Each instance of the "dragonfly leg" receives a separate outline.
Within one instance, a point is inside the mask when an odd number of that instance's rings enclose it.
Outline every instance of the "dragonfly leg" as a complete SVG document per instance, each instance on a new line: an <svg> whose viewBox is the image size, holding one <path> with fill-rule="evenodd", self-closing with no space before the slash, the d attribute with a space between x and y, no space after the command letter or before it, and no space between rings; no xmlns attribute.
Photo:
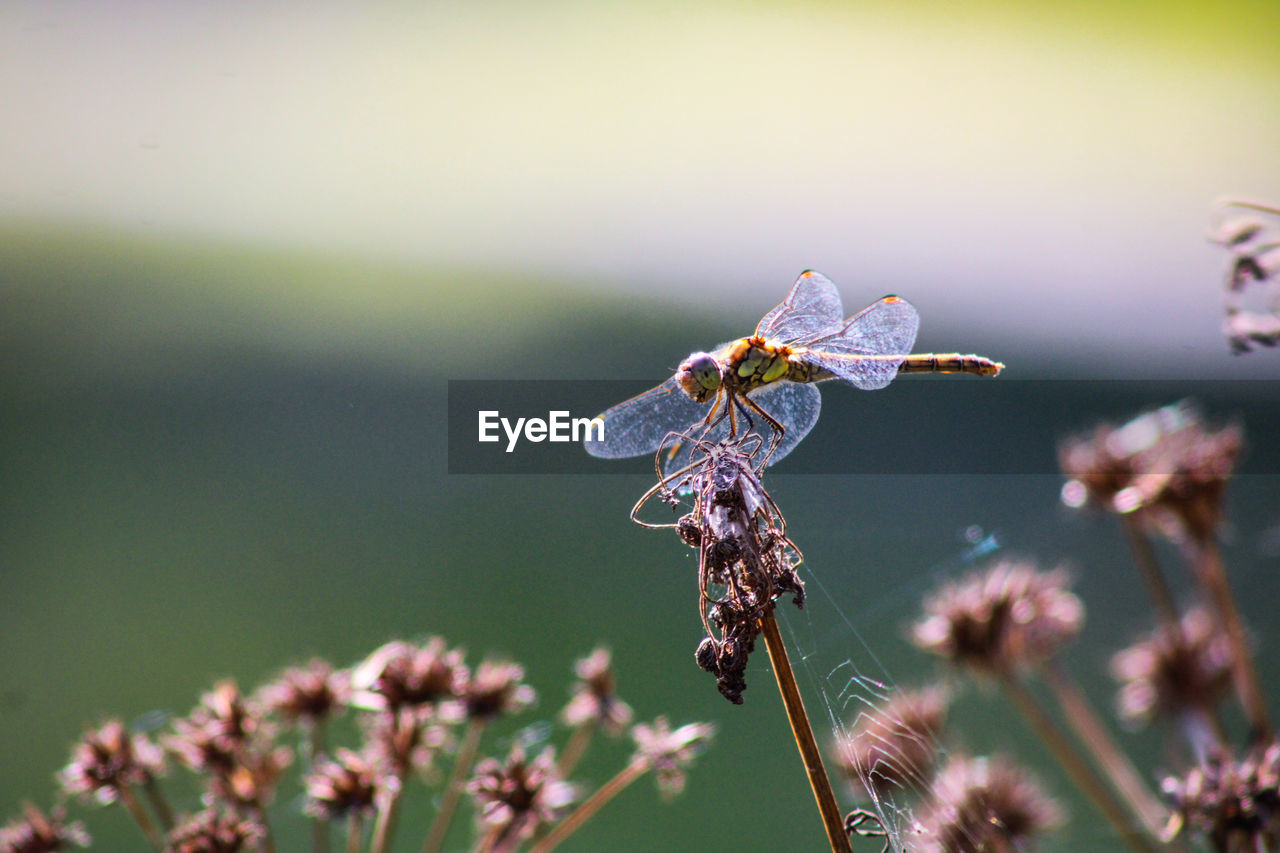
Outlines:
<svg viewBox="0 0 1280 853"><path fill-rule="evenodd" d="M768 465L769 461L786 432L785 427L758 404L743 394L740 404L745 408L749 408L760 416L771 428L772 434L768 448L763 461L757 469L761 472Z"/></svg>

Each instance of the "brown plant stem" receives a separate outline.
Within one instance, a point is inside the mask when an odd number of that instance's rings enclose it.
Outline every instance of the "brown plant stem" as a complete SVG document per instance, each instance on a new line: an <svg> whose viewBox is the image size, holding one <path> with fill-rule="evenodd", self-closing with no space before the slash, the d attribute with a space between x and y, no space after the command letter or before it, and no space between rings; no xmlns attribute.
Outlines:
<svg viewBox="0 0 1280 853"><path fill-rule="evenodd" d="M386 853L397 822L401 798L407 774L407 768L399 767L394 772L394 784L383 798L384 802L380 804L375 822L370 848L371 853Z"/></svg>
<svg viewBox="0 0 1280 853"><path fill-rule="evenodd" d="M148 843L158 851L164 850L164 842L155 825L139 801L131 787L122 785L118 790L119 798L140 828Z"/></svg>
<svg viewBox="0 0 1280 853"><path fill-rule="evenodd" d="M162 828L166 833L174 827L174 820L172 810L168 804L163 792L154 778L149 777L144 784L144 791L153 810L157 816Z"/></svg>
<svg viewBox="0 0 1280 853"><path fill-rule="evenodd" d="M769 613L761 619L761 627L780 692L788 717L833 853L852 853L852 847L814 736L789 660L787 652L773 614Z"/></svg>
<svg viewBox="0 0 1280 853"><path fill-rule="evenodd" d="M1254 744L1265 744L1271 740L1272 730L1260 682L1248 644L1245 629L1234 599L1216 541L1211 536L1195 539L1189 559L1195 570L1195 576L1210 598L1231 644L1233 653L1233 680L1251 727L1251 739Z"/></svg>
<svg viewBox="0 0 1280 853"><path fill-rule="evenodd" d="M1145 853L1156 853L1158 847L1133 827L1132 821L1093 769L1084 761L1064 734L1023 683L1014 674L1005 674L999 679L1004 691L1035 733L1039 736L1075 784L1111 824L1117 833L1131 849Z"/></svg>
<svg viewBox="0 0 1280 853"><path fill-rule="evenodd" d="M1093 756L1096 763L1111 782L1112 787L1124 798L1130 808L1141 820L1148 833L1158 838L1168 819L1168 813L1152 795L1127 757L1120 749L1077 685L1056 660L1049 660L1043 669L1044 679L1054 694L1065 717L1078 739Z"/></svg>
<svg viewBox="0 0 1280 853"><path fill-rule="evenodd" d="M594 722L589 722L576 727L557 764L557 769L561 778L566 780L584 754L598 728L598 724Z"/></svg>
<svg viewBox="0 0 1280 853"><path fill-rule="evenodd" d="M597 790L533 846L531 853L547 853L578 829L607 803L633 782L651 769L651 763L642 759L633 761Z"/></svg>
<svg viewBox="0 0 1280 853"><path fill-rule="evenodd" d="M313 719L308 726L309 763L310 769L314 769L317 757L325 751L325 731L323 719ZM329 821L327 817L319 816L312 816L313 850L317 853L329 853L330 846L329 841Z"/></svg>
<svg viewBox="0 0 1280 853"><path fill-rule="evenodd" d="M454 814L463 791L463 783L472 768L486 722L480 718L473 717L469 721L462 745L459 748L450 776L443 793L440 805L430 827L422 848L422 853L437 853L442 847Z"/></svg>
<svg viewBox="0 0 1280 853"><path fill-rule="evenodd" d="M361 814L358 810L353 810L350 815L348 821L348 834L346 848L346 853L360 853L362 845L363 822Z"/></svg>
<svg viewBox="0 0 1280 853"><path fill-rule="evenodd" d="M1161 570L1153 548L1139 518L1133 514L1121 515L1122 525L1126 533L1135 562L1146 584L1160 622L1171 625L1176 625L1179 619L1177 606L1170 588Z"/></svg>

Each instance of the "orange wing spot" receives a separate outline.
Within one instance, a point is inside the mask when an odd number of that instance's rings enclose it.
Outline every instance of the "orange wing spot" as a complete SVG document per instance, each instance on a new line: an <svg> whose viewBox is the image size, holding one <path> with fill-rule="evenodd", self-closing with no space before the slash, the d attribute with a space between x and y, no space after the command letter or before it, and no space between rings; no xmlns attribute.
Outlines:
<svg viewBox="0 0 1280 853"><path fill-rule="evenodd" d="M812 277L816 272L812 270L806 270L801 273L800 278L808 278Z"/></svg>
<svg viewBox="0 0 1280 853"><path fill-rule="evenodd" d="M895 295L890 295L883 297L882 302L889 303L895 303L900 302L903 300Z"/></svg>

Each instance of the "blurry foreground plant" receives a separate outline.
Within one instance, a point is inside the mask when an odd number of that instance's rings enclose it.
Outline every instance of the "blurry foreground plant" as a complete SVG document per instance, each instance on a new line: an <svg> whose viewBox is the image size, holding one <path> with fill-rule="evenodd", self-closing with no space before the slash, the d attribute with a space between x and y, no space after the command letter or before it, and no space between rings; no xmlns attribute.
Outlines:
<svg viewBox="0 0 1280 853"><path fill-rule="evenodd" d="M405 790L414 784L444 785L426 840L414 846L428 853L442 849L461 799L469 795L477 825L476 851L548 850L572 833L635 778L654 770L664 797L683 789L683 772L713 734L710 725L691 724L672 731L664 718L629 728L638 750L617 777L592 794L572 816L568 814L582 787L567 782L548 745L529 758L523 741L514 742L503 759L478 758L483 735L494 721L526 710L537 698L518 663L488 659L471 671L460 652L434 637L422 645L396 641L384 645L351 670L336 670L319 659L286 672L248 697L232 681L219 682L187 717L174 720L160 745L113 719L87 732L58 776L64 793L101 805L124 804L151 849L176 853L228 853L275 850L269 806L296 753L304 757L305 814L311 823L311 850L324 853L330 849L331 823L341 823L347 853L391 851ZM614 692L615 679L607 650L598 649L575 666L581 680L561 717L573 728L570 740L580 758L597 730L615 736L627 730L632 711ZM41 853L88 845L90 839L80 823L67 823L61 808L48 815L29 805L24 816L0 831L0 853ZM189 811L176 819L157 781L169 772L166 755L187 769L203 790L199 803L181 803ZM358 712L362 742L355 748L327 748L328 727L351 710ZM451 763L447 776L436 767Z"/></svg>

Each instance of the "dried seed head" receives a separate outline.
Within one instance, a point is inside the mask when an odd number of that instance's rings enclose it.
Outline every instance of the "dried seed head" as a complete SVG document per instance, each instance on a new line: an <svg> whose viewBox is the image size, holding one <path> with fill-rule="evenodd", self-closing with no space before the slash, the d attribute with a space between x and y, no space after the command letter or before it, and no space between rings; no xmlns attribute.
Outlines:
<svg viewBox="0 0 1280 853"><path fill-rule="evenodd" d="M1069 439L1059 447L1060 466L1070 480L1063 488L1063 501L1072 507L1091 503L1118 514L1137 513L1143 522L1175 540L1188 535L1199 541L1212 536L1221 518L1224 492L1242 445L1242 430L1234 424L1215 431L1208 427L1196 406L1184 400L1139 416L1120 427L1098 426L1091 436Z"/></svg>
<svg viewBox="0 0 1280 853"><path fill-rule="evenodd" d="M596 726L615 736L621 733L630 722L633 712L629 705L617 697L615 676L608 649L601 647L575 663L575 672L580 680L574 685L571 699L562 712L561 717L568 726L575 728L586 725Z"/></svg>
<svg viewBox="0 0 1280 853"><path fill-rule="evenodd" d="M531 686L519 682L524 676L523 667L513 662L499 661L483 661L463 690L463 700L467 716L472 719L488 720L503 714L514 713L532 704L536 699L536 694Z"/></svg>
<svg viewBox="0 0 1280 853"><path fill-rule="evenodd" d="M256 749L242 750L233 766L224 771L213 773L209 785L209 796L215 800L235 806L263 807L271 801L276 786L292 759L292 753L287 747L271 749Z"/></svg>
<svg viewBox="0 0 1280 853"><path fill-rule="evenodd" d="M121 795L122 789L145 784L165 772L163 750L142 734L132 735L121 721L111 719L97 729L89 731L73 749L71 761L59 774L59 781L64 791L72 795L91 796L103 805L113 802Z"/></svg>
<svg viewBox="0 0 1280 853"><path fill-rule="evenodd" d="M1248 352L1255 343L1271 347L1280 344L1280 272L1280 233L1274 226L1280 210L1270 205L1241 204L1229 202L1222 206L1264 209L1274 217L1267 223L1254 215L1238 215L1227 218L1210 234L1210 239L1228 250L1230 259L1224 286L1224 332L1233 354ZM1266 313L1247 309L1244 302L1245 293L1253 283L1267 288Z"/></svg>
<svg viewBox="0 0 1280 853"><path fill-rule="evenodd" d="M375 797L381 776L374 763L354 751L339 748L334 759L322 756L316 762L306 780L307 798L306 812L310 815L332 820L354 813L369 815L375 810Z"/></svg>
<svg viewBox="0 0 1280 853"><path fill-rule="evenodd" d="M187 718L174 720L175 735L164 739L165 746L185 765L194 771L209 775L209 798L236 806L249 805L261 808L269 802L283 771L291 763L292 753L288 748L275 746L275 729L265 721L257 704L245 700L234 683L226 680L202 697L201 703Z"/></svg>
<svg viewBox="0 0 1280 853"><path fill-rule="evenodd" d="M945 725L949 698L946 691L939 686L917 690L898 690L880 706L861 713L848 733L836 745L837 767L846 776L856 797L863 798L873 795L880 799L904 789L921 792L928 786L927 777L937 757L937 739Z"/></svg>
<svg viewBox="0 0 1280 853"><path fill-rule="evenodd" d="M236 853L252 849L265 835L265 830L259 823L231 814L209 809L187 819L168 834L167 853Z"/></svg>
<svg viewBox="0 0 1280 853"><path fill-rule="evenodd" d="M54 809L47 815L32 803L26 803L23 807L24 813L22 817L14 820L0 828L0 852L5 853L52 853L74 847L87 847L91 839L80 822L65 823L65 810L60 807Z"/></svg>
<svg viewBox="0 0 1280 853"><path fill-rule="evenodd" d="M574 787L559 778L552 750L546 749L531 761L526 760L523 748L516 745L504 763L490 757L479 762L467 789L475 799L480 820L487 831L499 834L511 842L530 837L559 819L577 796Z"/></svg>
<svg viewBox="0 0 1280 853"><path fill-rule="evenodd" d="M1061 569L1041 573L1031 563L1003 560L981 573L974 573L958 582L950 582L924 600L925 617L913 626L913 640L919 647L979 673L1003 674L1035 667L1080 632L1084 614L1083 604L1068 588L1069 576Z"/></svg>
<svg viewBox="0 0 1280 853"><path fill-rule="evenodd" d="M921 816L921 841L915 849L923 853L960 853L1028 850L1036 836L1062 823L1062 812L1055 802L1044 793L1036 781L1012 763L1002 758L972 758L953 756L934 781L931 800Z"/></svg>
<svg viewBox="0 0 1280 853"><path fill-rule="evenodd" d="M224 681L202 697L201 702L188 717L174 720L173 724L176 734L164 739L164 744L184 765L198 772L228 770L237 763L240 754L259 734L270 734L263 730L263 722L257 707L246 702L233 681Z"/></svg>
<svg viewBox="0 0 1280 853"><path fill-rule="evenodd" d="M305 667L291 668L284 671L276 681L264 685L258 692L258 699L261 704L292 722L302 719L312 722L325 719L345 707L350 700L350 674L342 670L334 671L328 662L320 659L312 659Z"/></svg>
<svg viewBox="0 0 1280 853"><path fill-rule="evenodd" d="M1174 811L1170 826L1173 833L1186 828L1198 837L1208 839L1215 850L1235 850L1274 849L1280 834L1280 745L1273 743L1240 761L1220 756L1194 767L1181 776L1170 776L1162 781L1162 790Z"/></svg>
<svg viewBox="0 0 1280 853"><path fill-rule="evenodd" d="M665 798L674 797L683 791L685 784L685 770L705 747L715 732L714 725L707 723L690 723L671 731L667 718L660 715L651 725L639 724L633 726L631 734L637 746L633 761L646 763L656 771L659 790Z"/></svg>
<svg viewBox="0 0 1280 853"><path fill-rule="evenodd" d="M1117 699L1120 716L1130 721L1146 723L1156 715L1177 715L1189 709L1209 709L1231 689L1233 650L1229 638L1206 609L1196 607L1188 611L1176 625L1162 625L1138 642L1114 655L1111 662L1111 674L1122 685Z"/></svg>
<svg viewBox="0 0 1280 853"><path fill-rule="evenodd" d="M400 708L397 712L386 711L369 716L366 720L365 742L369 759L379 765L392 768L392 774L403 778L411 773L424 774L431 770L435 757L449 741L448 728L442 725L430 706Z"/></svg>
<svg viewBox="0 0 1280 853"><path fill-rule="evenodd" d="M402 707L416 705L438 705L441 718L450 718L461 713L461 706L457 701L462 695L470 676L461 650L446 650L444 639L434 636L422 648L402 641L392 641L379 648L354 669L351 678L353 693L352 705L371 710L397 710Z"/></svg>

